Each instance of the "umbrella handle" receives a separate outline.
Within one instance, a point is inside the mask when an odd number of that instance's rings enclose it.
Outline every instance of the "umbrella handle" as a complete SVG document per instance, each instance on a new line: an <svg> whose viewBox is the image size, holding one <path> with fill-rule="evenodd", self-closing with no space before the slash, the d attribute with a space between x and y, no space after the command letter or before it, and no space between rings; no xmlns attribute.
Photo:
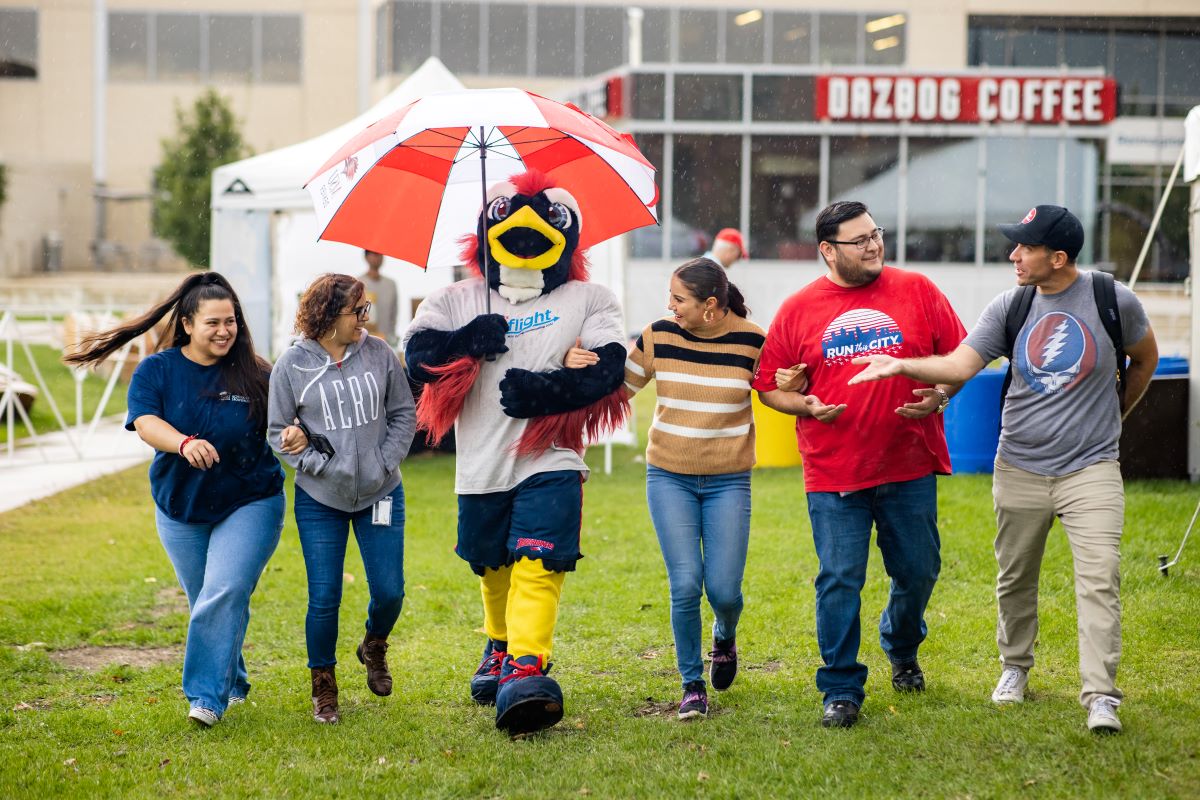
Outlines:
<svg viewBox="0 0 1200 800"><path fill-rule="evenodd" d="M479 129L481 176L481 184L482 207L481 217L486 231L487 195L486 160L487 148L485 134L485 127L481 125ZM485 242L481 242L480 247L484 257L484 268L483 272L485 300L485 313L491 314L490 282L489 278L490 264L489 252ZM492 362L496 361L496 354L488 353L485 357L485 361Z"/></svg>

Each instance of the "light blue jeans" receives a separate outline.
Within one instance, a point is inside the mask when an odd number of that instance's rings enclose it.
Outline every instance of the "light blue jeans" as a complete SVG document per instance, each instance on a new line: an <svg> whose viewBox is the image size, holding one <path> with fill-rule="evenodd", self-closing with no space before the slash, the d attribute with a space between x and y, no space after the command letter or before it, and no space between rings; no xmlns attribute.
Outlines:
<svg viewBox="0 0 1200 800"><path fill-rule="evenodd" d="M206 708L221 717L231 695L245 697L250 688L242 648L250 616L250 596L279 541L285 510L285 498L282 492L276 496L247 503L217 523L194 524L175 521L156 508L156 525L160 538L188 600L190 615L183 669L183 690L191 706Z"/></svg>
<svg viewBox="0 0 1200 800"><path fill-rule="evenodd" d="M716 640L734 639L743 604L742 581L747 557L751 509L751 479L749 471L715 475L682 475L648 465L647 470L647 500L668 574L671 604L671 619L679 671L684 685L703 678L702 637L700 602L702 592L706 594L715 617L713 635Z"/></svg>

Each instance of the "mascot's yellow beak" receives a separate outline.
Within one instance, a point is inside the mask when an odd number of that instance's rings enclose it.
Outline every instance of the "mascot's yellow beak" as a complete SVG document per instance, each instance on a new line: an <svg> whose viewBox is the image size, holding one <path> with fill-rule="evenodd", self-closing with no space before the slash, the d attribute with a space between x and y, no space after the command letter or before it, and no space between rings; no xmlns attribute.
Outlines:
<svg viewBox="0 0 1200 800"><path fill-rule="evenodd" d="M489 250L493 259L498 263L509 268L521 269L544 270L557 264L565 248L566 238L561 231L551 225L540 216L529 206L524 206L513 214L488 229L487 235ZM543 252L535 255L523 256L512 253L501 243L500 238L503 234L516 228L527 228L545 238L549 245Z"/></svg>

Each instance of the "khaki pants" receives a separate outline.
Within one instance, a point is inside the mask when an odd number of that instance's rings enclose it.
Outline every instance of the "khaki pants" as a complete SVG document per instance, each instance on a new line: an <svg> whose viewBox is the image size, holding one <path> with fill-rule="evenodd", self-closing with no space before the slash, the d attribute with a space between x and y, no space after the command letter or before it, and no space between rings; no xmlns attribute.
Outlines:
<svg viewBox="0 0 1200 800"><path fill-rule="evenodd" d="M999 569L997 584L998 619L997 638L1002 664L1028 670L1034 663L1033 652L1038 630L1037 607L1038 582L1047 534L1056 515L1061 521L1069 541L1074 564L1080 670L1082 681L1081 702L1086 708L1100 694L1119 701L1123 694L1114 686L1121 650L1119 551L1124 512L1124 488L1117 461L1103 461L1062 477L1046 477L1025 471L996 458L993 491L998 530L994 546Z"/></svg>

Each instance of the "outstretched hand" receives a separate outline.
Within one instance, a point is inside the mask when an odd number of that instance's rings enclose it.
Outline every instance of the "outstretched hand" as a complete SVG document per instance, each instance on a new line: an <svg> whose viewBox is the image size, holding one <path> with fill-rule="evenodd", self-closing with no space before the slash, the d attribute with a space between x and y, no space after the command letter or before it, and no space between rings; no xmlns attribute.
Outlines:
<svg viewBox="0 0 1200 800"><path fill-rule="evenodd" d="M822 401L815 395L807 395L804 399L805 406L809 414L818 421L827 424L833 423L847 408L847 404L839 404L835 405L827 404Z"/></svg>
<svg viewBox="0 0 1200 800"><path fill-rule="evenodd" d="M942 395L935 388L919 388L913 390L913 394L922 399L914 402L907 403L895 409L895 413L909 419L921 419L935 412L941 404Z"/></svg>
<svg viewBox="0 0 1200 800"><path fill-rule="evenodd" d="M868 365L865 369L850 379L847 384L853 385L866 382L880 380L901 375L903 364L901 360L888 355L880 354L872 355L854 358L851 363L857 365Z"/></svg>
<svg viewBox="0 0 1200 800"><path fill-rule="evenodd" d="M563 359L563 363L566 368L575 369L584 368L595 364L599 362L599 355L595 352L582 347L581 338L577 337L575 345L569 349Z"/></svg>

